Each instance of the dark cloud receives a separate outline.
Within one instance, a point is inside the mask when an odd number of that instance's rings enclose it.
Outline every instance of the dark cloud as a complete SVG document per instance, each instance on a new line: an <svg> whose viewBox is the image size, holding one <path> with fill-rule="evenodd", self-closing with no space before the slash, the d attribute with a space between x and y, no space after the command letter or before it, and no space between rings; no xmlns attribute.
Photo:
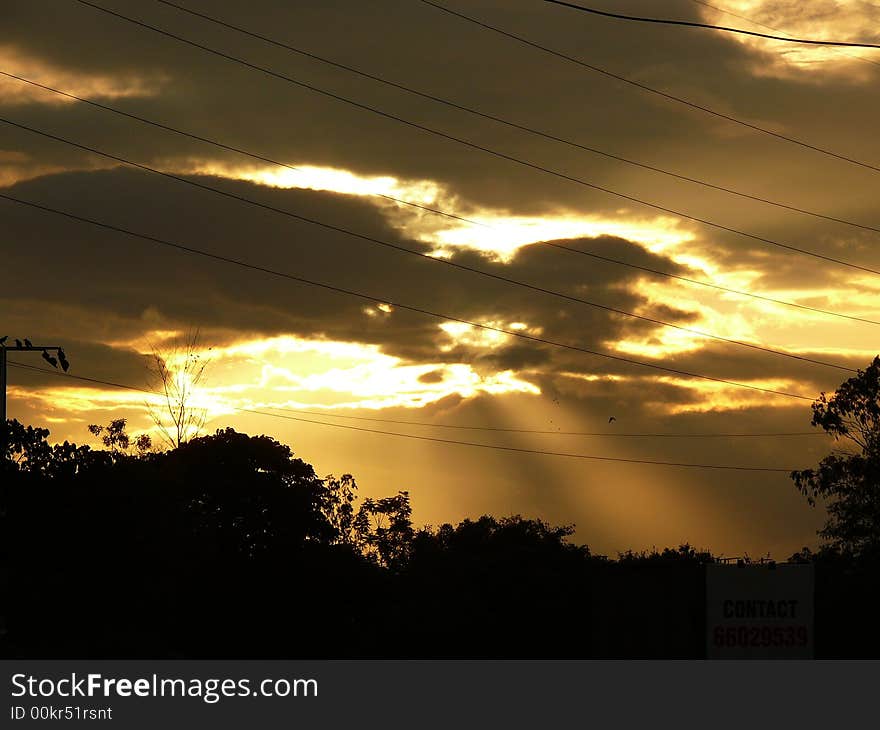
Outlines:
<svg viewBox="0 0 880 730"><path fill-rule="evenodd" d="M14 186L10 194L137 231L269 268L464 319L499 322L503 328L516 320L544 328L545 335L593 346L615 336L625 325L604 310L577 304L353 238L141 173L121 170L96 173L75 173L41 178ZM33 267L32 252L41 254L41 275L54 283L45 289L42 301L99 309L142 328L145 317L263 335L291 333L378 342L397 355L437 358L438 320L398 309L386 317L371 319L361 310L372 301L349 297L175 251L151 243L5 202L9 230L18 243L9 260L10 269L25 272ZM638 272L586 259L574 261L562 251L537 245L524 248L511 264L494 263L475 251L455 254L455 263L578 296L588 296L608 306L635 310L644 301L626 286ZM399 237L375 206L351 196L279 189L202 177L199 182L420 252L428 252L426 245ZM677 267L617 238L604 244L641 265ZM34 295L26 275L13 281L8 296Z"/></svg>
<svg viewBox="0 0 880 730"><path fill-rule="evenodd" d="M419 382L429 384L434 383L438 383L443 381L445 377L443 371L439 370L435 370L423 374L418 377Z"/></svg>
<svg viewBox="0 0 880 730"><path fill-rule="evenodd" d="M180 326L193 324L235 337L293 333L380 344L387 352L415 361L494 361L500 366L532 367L551 358L557 368L633 372L633 366L515 341L494 354L462 345L444 354L437 319L399 309L379 319L366 316L362 310L369 302L187 254L5 202L7 227L17 244L8 258L9 270L23 272L7 286L7 296L34 298L33 253L39 251L42 286L40 307L79 309L95 337L127 329L129 336L157 324ZM17 196L233 258L462 319L495 322L504 327L517 320L541 329L541 337L599 351L621 336L659 334L664 328L479 276L293 220L142 173L121 170L45 177L15 186L10 192ZM622 310L636 310L686 326L693 323L693 312L663 305L641 309L646 302L633 285L639 273L538 245L525 247L509 265L491 261L474 251L456 253L453 262L592 300ZM372 204L350 196L278 189L201 177L198 181L415 250L428 251L424 244L401 238ZM793 378L828 384L829 374L817 366L708 340L699 351L665 357L661 364L728 379ZM620 239L599 239L597 249L612 251L644 266L678 270L674 264ZM811 355L854 367L863 363L818 353ZM108 319L96 323L96 311Z"/></svg>
<svg viewBox="0 0 880 730"><path fill-rule="evenodd" d="M463 22L418 3L298 3L293 5L261 0L243 12L237 3L193 2L191 6L334 59L581 142L761 195L870 216L872 199L867 188L871 173L661 100ZM363 172L430 178L449 183L468 200L534 213L554 207L608 211L630 204L456 145L244 68L73 3L51 8L54 24L43 22L49 7L43 2L10 2L7 43L56 64L86 72L134 73L152 69L170 79L157 97L119 101L125 108L290 160L341 166ZM880 157L871 125L871 107L880 103L861 86L806 73L785 82L749 72L762 55L722 35L650 28L586 18L535 3L485 2L460 9L591 62L737 115L867 159ZM774 211L547 142L356 77L162 7L116 1L111 7L304 80L412 119L613 188L729 222L741 222L741 210L759 226ZM54 128L148 160L192 154L218 156L209 147L71 106L20 110L17 118L52 123ZM696 17L700 8L681 0L666 8L680 17ZM654 9L650 2L635 2L633 11ZM816 99L822 95L824 113L817 114ZM860 115L842 115L858 104ZM829 186L842 192L829 201Z"/></svg>

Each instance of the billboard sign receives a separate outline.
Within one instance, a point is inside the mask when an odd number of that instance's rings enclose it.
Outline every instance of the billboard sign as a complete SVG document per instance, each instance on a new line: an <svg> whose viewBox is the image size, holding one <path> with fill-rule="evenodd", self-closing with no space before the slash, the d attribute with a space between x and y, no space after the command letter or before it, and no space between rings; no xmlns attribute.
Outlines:
<svg viewBox="0 0 880 730"><path fill-rule="evenodd" d="M804 659L813 658L814 569L812 565L770 563L738 565L711 564L706 566L706 624L707 658L724 659L769 658Z"/></svg>

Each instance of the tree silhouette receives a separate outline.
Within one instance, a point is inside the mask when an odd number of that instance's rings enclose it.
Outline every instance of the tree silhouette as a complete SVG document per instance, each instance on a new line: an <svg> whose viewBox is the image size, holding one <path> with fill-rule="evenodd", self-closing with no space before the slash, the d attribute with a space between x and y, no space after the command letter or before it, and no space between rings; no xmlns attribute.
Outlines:
<svg viewBox="0 0 880 730"><path fill-rule="evenodd" d="M716 562L716 558L708 550L698 550L688 543L682 543L675 549L667 547L660 551L655 548L650 551L638 551L628 550L624 552L618 553L618 562L623 563L681 563L704 564Z"/></svg>
<svg viewBox="0 0 880 730"><path fill-rule="evenodd" d="M431 656L468 657L583 656L588 653L590 616L588 597L591 591L589 550L566 542L574 530L569 526L552 526L539 519L525 519L519 516L497 518L485 515L475 520L466 519L457 525L444 524L435 529L422 529L414 536L409 563L403 575L406 600L414 619L414 631L423 632L421 640L432 648Z"/></svg>
<svg viewBox="0 0 880 730"><path fill-rule="evenodd" d="M109 462L107 453L93 451L87 446L79 446L66 441L60 444L50 445L47 440L50 433L48 429L25 426L16 420L8 420L6 424L4 437L5 447L2 462L2 472L7 474L20 473L36 477L57 478L75 475L87 467Z"/></svg>
<svg viewBox="0 0 880 730"><path fill-rule="evenodd" d="M337 544L350 546L359 550L363 542L363 534L357 529L359 522L354 504L358 498L356 493L358 488L355 478L350 474L344 474L338 478L331 474L325 477L322 507L322 512L334 531L333 541Z"/></svg>
<svg viewBox="0 0 880 730"><path fill-rule="evenodd" d="M207 420L207 410L196 403L198 389L203 383L210 360L202 350L199 329L192 329L181 340L163 348L153 345L148 368L150 388L161 397L161 407L147 402L146 407L166 444L173 449L178 447L201 432Z"/></svg>
<svg viewBox="0 0 880 730"><path fill-rule="evenodd" d="M396 570L401 569L407 562L414 533L411 518L412 511L408 492L402 491L396 495L378 499L369 498L364 501L354 518L353 525L359 537L363 552L383 566Z"/></svg>
<svg viewBox="0 0 880 730"><path fill-rule="evenodd" d="M228 428L207 436L197 437L168 453L161 463L163 482L185 496L187 512L197 539L216 544L222 553L251 559L276 550L283 552L301 548L309 541L326 544L331 541L333 530L321 510L324 485L309 464L293 456L290 448L267 436L251 437Z"/></svg>
<svg viewBox="0 0 880 730"><path fill-rule="evenodd" d="M822 460L817 468L792 472L791 476L798 490L805 495L812 506L820 499L825 500L828 518L819 535L829 541L832 547L855 557L880 556L880 357L876 357L869 367L843 383L830 398L823 392L813 405L812 425L823 428L840 446Z"/></svg>
<svg viewBox="0 0 880 730"><path fill-rule="evenodd" d="M141 434L134 436L129 435L126 429L127 422L125 418L111 420L107 426L92 424L88 426L88 431L96 437L100 437L103 445L115 455L144 455L152 449L152 438L147 434Z"/></svg>

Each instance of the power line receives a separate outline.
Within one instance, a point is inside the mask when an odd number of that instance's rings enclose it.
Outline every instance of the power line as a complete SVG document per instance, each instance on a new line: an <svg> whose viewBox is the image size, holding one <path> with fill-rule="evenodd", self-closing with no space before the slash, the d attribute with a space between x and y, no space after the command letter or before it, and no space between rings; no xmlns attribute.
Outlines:
<svg viewBox="0 0 880 730"><path fill-rule="evenodd" d="M711 189L809 216L866 230L880 233L880 227L867 225L805 209L747 193L637 161L512 121L388 79L353 66L334 61L276 39L166 0L155 1L201 19L308 58L405 92L506 126L536 136L610 159Z"/></svg>
<svg viewBox="0 0 880 730"><path fill-rule="evenodd" d="M553 242L541 242L545 245L561 249L569 252L620 265L688 283L743 296L826 315L847 319L864 323L878 325L880 322L866 318L821 309L785 300L778 299L754 293L734 289L702 280L697 280L644 266L621 261L594 253L574 248Z"/></svg>
<svg viewBox="0 0 880 730"><path fill-rule="evenodd" d="M880 326L880 321L832 311L723 286L705 281L687 277L597 254L550 241L542 241L537 244L585 256L608 263L721 291L820 314ZM8 72L0 70L1 75L89 105L167 131L284 168L297 171L302 168L206 137L183 130L63 91ZM471 224L497 230L491 225L446 211L376 192L377 196L405 205ZM860 224L849 223L860 227Z"/></svg>
<svg viewBox="0 0 880 730"><path fill-rule="evenodd" d="M802 147L879 173L880 167L869 163L834 152L830 150L749 122L677 96L588 63L487 23L429 0L419 0L424 4L493 32L602 75L617 80L644 91L753 130ZM77 0L78 3L86 0Z"/></svg>
<svg viewBox="0 0 880 730"><path fill-rule="evenodd" d="M433 437L346 425L271 413L263 411L230 407L233 411L278 418L316 425L415 440L519 453L597 461L673 467L756 472L789 473L797 470L785 468L706 464L612 457L505 446ZM60 373L16 362L8 362L11 366L85 381L155 395L152 391L98 379Z"/></svg>
<svg viewBox="0 0 880 730"><path fill-rule="evenodd" d="M345 228L307 217L233 193L153 168L28 126L0 117L0 121L15 127L122 163L149 172L207 191L304 222L357 238L371 244L379 245L401 253L406 253L432 263L446 266L550 296L639 320L766 353L854 373L856 369L756 344L724 337L692 328L665 322L661 320L605 305L462 264L449 259L436 257L387 241L355 232Z"/></svg>
<svg viewBox="0 0 880 730"><path fill-rule="evenodd" d="M791 39L791 35L778 29L742 15L737 14L731 11L702 0L692 0L692 2L712 9L723 14L736 18L787 36ZM867 58L842 51L842 53L856 60L880 66L880 62Z"/></svg>
<svg viewBox="0 0 880 730"><path fill-rule="evenodd" d="M554 170L426 126L298 80L286 75L182 37L168 31L99 6L85 0L74 0L79 3L204 51L324 96L416 129L540 172L595 190L666 213L787 250L796 252L828 262L869 273L880 275L880 271L760 236L660 205L589 182L583 179ZM432 5L428 0L420 0ZM441 6L435 6L451 12Z"/></svg>
<svg viewBox="0 0 880 730"><path fill-rule="evenodd" d="M321 282L311 280L284 272L252 264L242 260L224 256L123 228L0 193L0 198L36 209L117 232L189 253L202 256L233 265L365 300L374 303L380 303L447 321L460 323L482 330L495 332L537 343L636 365L674 374L695 378L766 393L813 402L811 397L689 372L618 355L614 355L534 336L520 331L507 329L464 319Z"/></svg>
<svg viewBox="0 0 880 730"><path fill-rule="evenodd" d="M240 154L294 171L303 171L300 167L273 159L253 152L159 122L64 91L0 69L0 75L91 106L106 111L164 130L226 150ZM370 194L390 201L463 222L489 228L485 223L445 211L386 194L376 192ZM857 228L861 224L853 223Z"/></svg>
<svg viewBox="0 0 880 730"><path fill-rule="evenodd" d="M268 406L274 410L306 415L354 420L431 428L435 428L543 435L618 438L722 438L781 437L828 436L821 431L799 432L756 432L706 433L606 432L547 430L439 423L349 415L328 411L314 411Z"/></svg>
<svg viewBox="0 0 880 730"><path fill-rule="evenodd" d="M805 39L772 35L741 29L689 21L632 16L603 11L559 0L543 0L546 2L597 15L621 20L657 24L663 24L692 27L734 33L742 34L780 41L827 46L853 47L864 48L880 48L880 44L857 42L846 42L826 40Z"/></svg>

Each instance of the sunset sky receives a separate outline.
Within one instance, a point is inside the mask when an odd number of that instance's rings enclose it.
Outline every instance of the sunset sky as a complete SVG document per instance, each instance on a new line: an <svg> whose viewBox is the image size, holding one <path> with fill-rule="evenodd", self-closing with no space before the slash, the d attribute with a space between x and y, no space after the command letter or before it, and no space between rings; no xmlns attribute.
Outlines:
<svg viewBox="0 0 880 730"><path fill-rule="evenodd" d="M367 429L533 450L651 461L790 469L814 466L833 444L823 436L707 436L810 431L810 399L835 388L880 352L880 269L880 162L880 50L831 49L681 27L637 24L597 17L536 0L437 0L437 4L600 69L753 125L834 153L837 158L662 97L415 0L250 0L174 0L180 5L362 72L610 155L602 156L421 97L149 0L95 0L95 4L347 100L354 105L184 43L73 0L5 0L0 23L0 70L252 154L242 154L106 111L5 76L0 79L0 194L370 297L354 297L180 251L0 198L2 266L0 334L65 347L73 375L146 388L146 355L197 327L211 360L199 402L209 410L208 432L224 426L277 437L323 474L352 472L367 496L410 490L417 524L517 513L577 526L576 539L602 554L689 542L721 554L784 557L815 540L824 514L808 507L785 472L734 471L577 459L409 439L294 420L290 416ZM808 37L880 42L880 5L858 0L593 0L590 7ZM85 426L125 416L134 432L152 429L142 393L9 368L8 417L51 428L52 439L94 443ZM188 185L8 124L9 121L228 193ZM703 336L696 331L797 355L801 360ZM764 297L759 299L651 273L648 269ZM36 353L10 353L10 361L45 366ZM853 264L829 262L722 228ZM615 156L710 184L713 188L621 161ZM355 233L358 237L283 215L280 210ZM637 365L627 359L712 378L708 380ZM436 424L511 429L519 432L445 428Z"/></svg>

